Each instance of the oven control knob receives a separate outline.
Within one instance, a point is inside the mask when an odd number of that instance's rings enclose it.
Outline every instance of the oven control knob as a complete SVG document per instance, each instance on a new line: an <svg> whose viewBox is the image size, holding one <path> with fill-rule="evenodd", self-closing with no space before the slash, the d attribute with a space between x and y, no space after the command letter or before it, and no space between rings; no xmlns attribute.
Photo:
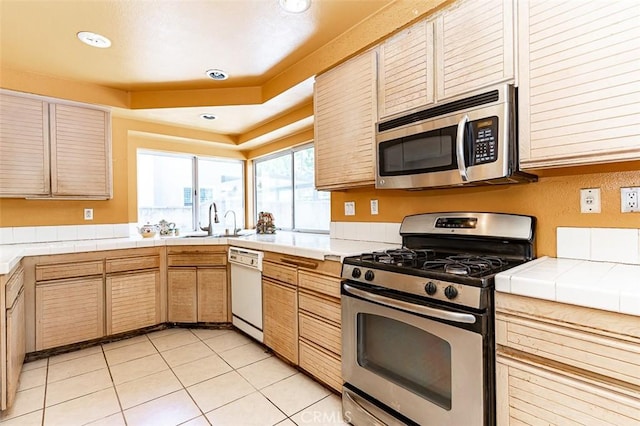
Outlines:
<svg viewBox="0 0 640 426"><path fill-rule="evenodd" d="M445 296L449 299L453 299L458 295L458 291L455 287L450 285L451 286L447 286L444 291Z"/></svg>
<svg viewBox="0 0 640 426"><path fill-rule="evenodd" d="M437 291L437 285L431 281L426 284L425 285L425 290L428 295L434 295Z"/></svg>
<svg viewBox="0 0 640 426"><path fill-rule="evenodd" d="M354 268L351 273L352 277L356 279L360 277L361 275L361 270L358 268Z"/></svg>
<svg viewBox="0 0 640 426"><path fill-rule="evenodd" d="M365 274L365 280L370 281L372 281L373 280L375 276L374 277L374 272L370 270L368 270Z"/></svg>

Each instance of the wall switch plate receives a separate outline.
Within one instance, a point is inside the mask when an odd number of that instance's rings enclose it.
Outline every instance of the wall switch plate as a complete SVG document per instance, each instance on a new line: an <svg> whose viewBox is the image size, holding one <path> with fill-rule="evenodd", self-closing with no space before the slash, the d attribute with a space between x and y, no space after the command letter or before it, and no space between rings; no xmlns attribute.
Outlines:
<svg viewBox="0 0 640 426"><path fill-rule="evenodd" d="M345 202L344 205L345 212L345 216L354 216L355 214L355 202Z"/></svg>
<svg viewBox="0 0 640 426"><path fill-rule="evenodd" d="M370 203L371 215L378 215L378 201L376 198L375 200L371 200Z"/></svg>
<svg viewBox="0 0 640 426"><path fill-rule="evenodd" d="M84 211L84 220L93 220L93 209L89 208L85 208Z"/></svg>
<svg viewBox="0 0 640 426"><path fill-rule="evenodd" d="M640 212L640 203L639 199L640 195L640 187L623 187L620 189L621 195L621 213L636 212Z"/></svg>
<svg viewBox="0 0 640 426"><path fill-rule="evenodd" d="M586 189L580 189L580 201L581 213L601 213L601 205L600 188L588 188Z"/></svg>

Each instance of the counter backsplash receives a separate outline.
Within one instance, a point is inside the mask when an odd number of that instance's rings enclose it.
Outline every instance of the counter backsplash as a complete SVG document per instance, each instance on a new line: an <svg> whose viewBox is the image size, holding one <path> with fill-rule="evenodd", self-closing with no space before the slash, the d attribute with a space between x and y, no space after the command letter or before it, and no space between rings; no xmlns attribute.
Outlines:
<svg viewBox="0 0 640 426"><path fill-rule="evenodd" d="M626 228L591 228L557 227L557 257L604 262L610 262L632 264L640 264L640 229Z"/></svg>
<svg viewBox="0 0 640 426"><path fill-rule="evenodd" d="M397 244L402 244L402 239L399 233L400 227L400 223L357 222L331 222L330 227L330 237L337 239L365 241L379 242Z"/></svg>
<svg viewBox="0 0 640 426"><path fill-rule="evenodd" d="M0 244L19 244L64 241L90 240L95 239L124 238L137 233L136 224L124 223L120 224L73 225L53 226L13 227L4 227L0 228Z"/></svg>

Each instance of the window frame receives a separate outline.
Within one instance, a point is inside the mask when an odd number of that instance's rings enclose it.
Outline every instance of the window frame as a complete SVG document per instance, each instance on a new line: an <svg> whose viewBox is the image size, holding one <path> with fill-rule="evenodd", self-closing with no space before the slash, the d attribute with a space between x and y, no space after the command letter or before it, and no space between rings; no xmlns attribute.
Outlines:
<svg viewBox="0 0 640 426"><path fill-rule="evenodd" d="M296 228L295 219L295 211L296 205L295 198L295 164L294 155L296 152L314 148L314 143L313 142L293 147L255 159L252 166L253 170L253 218L256 224L258 219L257 192L258 185L257 178L258 178L256 169L259 163L274 159L280 157L289 156L291 168L291 188L292 198L291 203L292 207L291 214L291 222L293 225L291 229L283 228L279 228L287 231L305 233L326 234L330 234L330 217L326 230L318 229L314 229ZM324 191L329 193L329 209L331 204L330 192Z"/></svg>
<svg viewBox="0 0 640 426"><path fill-rule="evenodd" d="M199 181L198 178L199 159L213 160L232 163L239 163L241 166L241 182L243 194L242 199L242 209L244 222L239 224L243 229L246 228L247 219L245 215L247 198L246 197L246 172L247 164L246 160L224 157L201 155L181 152L157 150L145 148L137 148L136 153L136 166L138 159L138 155L143 154L187 159L191 160L191 197L192 202L191 204L192 228L186 232L200 232L199 220L203 219L199 217L200 205ZM139 210L140 208L137 194L136 196L136 211L139 217ZM137 171L136 174L136 190L140 191ZM208 223L208 217L206 221L201 223Z"/></svg>

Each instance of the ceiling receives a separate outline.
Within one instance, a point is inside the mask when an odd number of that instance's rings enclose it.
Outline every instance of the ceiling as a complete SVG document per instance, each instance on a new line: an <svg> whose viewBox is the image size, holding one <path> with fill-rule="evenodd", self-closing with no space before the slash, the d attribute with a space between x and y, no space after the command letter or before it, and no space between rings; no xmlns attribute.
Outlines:
<svg viewBox="0 0 640 426"><path fill-rule="evenodd" d="M280 8L276 0L0 0L0 56L3 68L124 91L135 101L127 108L116 108L114 114L143 120L192 128L234 137L249 146L263 144L311 125L312 117L307 116L288 123L286 131L254 132L257 128L312 103L313 76L292 77L266 95L264 86L282 77L291 67L354 26L393 2L395 0L313 0L310 9L300 14L287 13ZM104 35L113 42L109 49L99 49L82 44L76 37L78 31L90 31ZM213 81L206 76L206 71L213 68L225 70L230 76L226 81ZM207 121L198 117L203 113L215 114L216 120ZM191 102L189 94L197 95L197 101Z"/></svg>

